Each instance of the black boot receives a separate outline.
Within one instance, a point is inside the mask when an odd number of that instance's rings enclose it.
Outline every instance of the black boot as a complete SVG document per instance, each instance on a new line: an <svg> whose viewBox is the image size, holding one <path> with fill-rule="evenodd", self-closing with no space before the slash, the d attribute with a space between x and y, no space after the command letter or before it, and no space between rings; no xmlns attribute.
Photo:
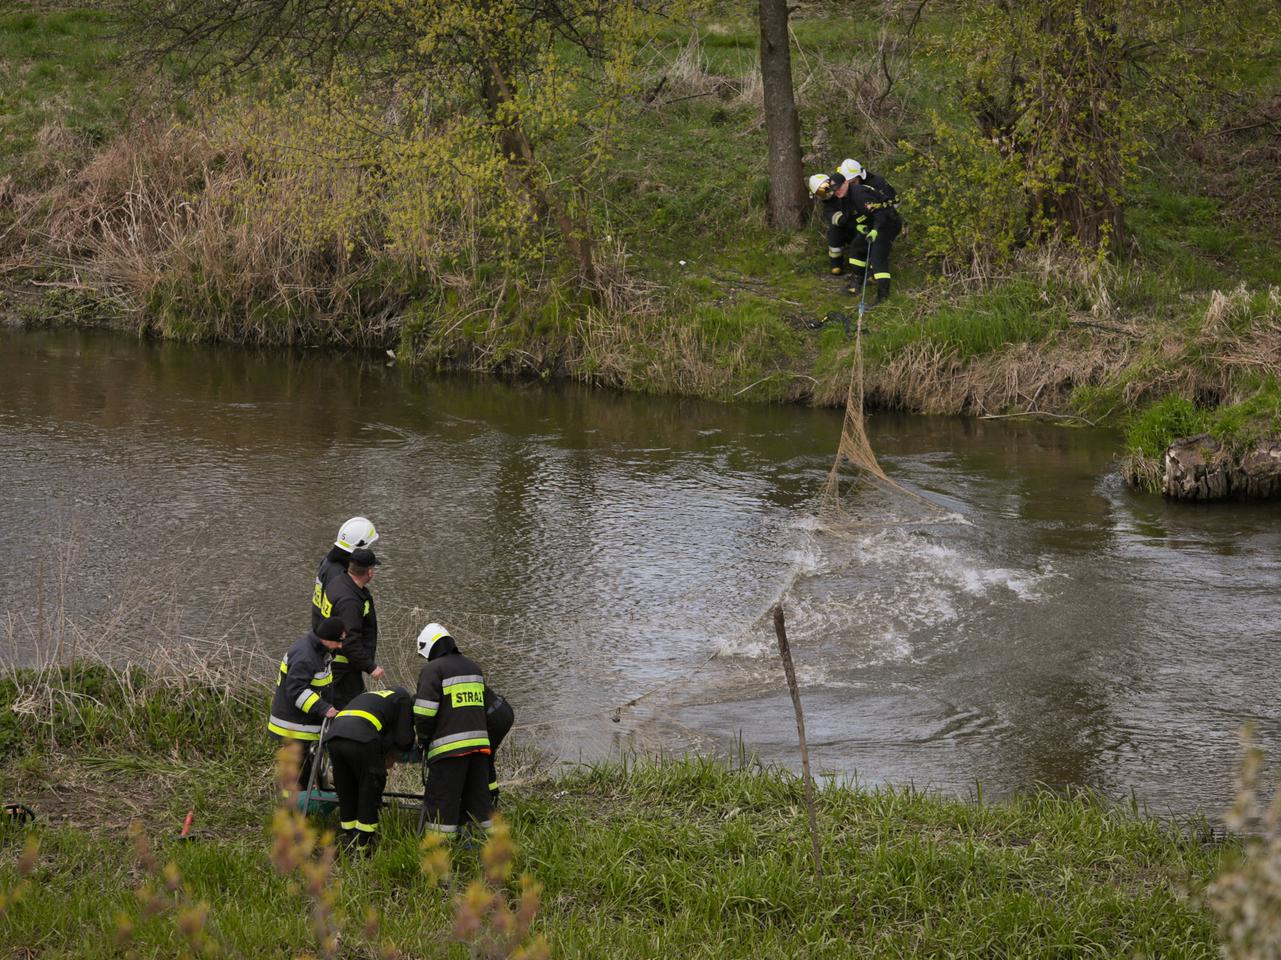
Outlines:
<svg viewBox="0 0 1281 960"><path fill-rule="evenodd" d="M846 291L847 293L856 297L863 295L864 291L865 277L863 269L852 267L850 281Z"/></svg>
<svg viewBox="0 0 1281 960"><path fill-rule="evenodd" d="M838 276L844 274L843 261L840 256L829 256L829 266L831 275Z"/></svg>
<svg viewBox="0 0 1281 960"><path fill-rule="evenodd" d="M883 303L890 297L891 284L891 280L888 276L877 280L877 305Z"/></svg>

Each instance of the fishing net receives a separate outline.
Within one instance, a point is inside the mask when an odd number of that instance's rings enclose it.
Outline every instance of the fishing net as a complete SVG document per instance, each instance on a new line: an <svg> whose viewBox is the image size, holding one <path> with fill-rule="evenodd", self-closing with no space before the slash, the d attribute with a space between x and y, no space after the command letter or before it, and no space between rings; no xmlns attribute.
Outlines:
<svg viewBox="0 0 1281 960"><path fill-rule="evenodd" d="M864 412L864 365L862 341L863 316L860 310L855 331L855 340L842 430L835 458L821 493L818 514L820 528L829 533L840 534L870 527L910 524L946 522L957 517L949 508L889 477L879 463L867 434Z"/></svg>

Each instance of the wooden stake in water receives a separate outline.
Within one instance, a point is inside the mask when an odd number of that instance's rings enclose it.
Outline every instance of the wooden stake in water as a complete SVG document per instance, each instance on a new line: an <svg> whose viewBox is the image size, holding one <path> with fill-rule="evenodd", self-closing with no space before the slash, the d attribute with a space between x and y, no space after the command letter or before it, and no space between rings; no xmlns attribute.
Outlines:
<svg viewBox="0 0 1281 960"><path fill-rule="evenodd" d="M780 652L793 704L799 740L803 775L804 798L806 803L812 844L812 851L817 877L821 880L823 876L814 795L814 787L810 769L803 714L794 667L786 634L783 608L781 602L774 607L773 618Z"/></svg>

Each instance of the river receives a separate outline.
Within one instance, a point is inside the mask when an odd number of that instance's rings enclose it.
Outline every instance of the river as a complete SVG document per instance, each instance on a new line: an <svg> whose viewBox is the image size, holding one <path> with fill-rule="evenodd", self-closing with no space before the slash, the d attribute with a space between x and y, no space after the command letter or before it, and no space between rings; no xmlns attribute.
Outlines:
<svg viewBox="0 0 1281 960"><path fill-rule="evenodd" d="M394 679L413 686L412 637L429 619L445 623L517 707L519 738L563 760L588 760L620 751L748 749L765 762L796 766L795 729L767 611L784 602L816 768L866 785L910 783L959 795L1001 796L1038 785L1090 787L1161 813L1220 812L1229 803L1241 723L1253 720L1263 747L1280 757L1281 512L1273 505L1192 507L1126 491L1115 472L1115 433L1020 422L873 414L867 428L888 474L946 505L954 522L866 527L835 537L815 520L819 493L841 430L840 412L626 396L573 386L429 376L370 358L158 343L90 332L0 331L0 514L11 570L0 619L8 660L32 659L52 613L123 653L168 637L219 638L269 678L277 656L305 627L314 568L344 518L365 513L381 531L374 591L384 628L380 649ZM881 493L863 486L861 510L875 516Z"/></svg>

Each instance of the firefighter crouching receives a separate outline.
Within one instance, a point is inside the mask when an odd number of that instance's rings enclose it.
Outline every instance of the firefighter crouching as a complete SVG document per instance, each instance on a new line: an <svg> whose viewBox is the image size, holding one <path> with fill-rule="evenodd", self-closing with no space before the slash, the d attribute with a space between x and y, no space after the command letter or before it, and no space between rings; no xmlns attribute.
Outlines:
<svg viewBox="0 0 1281 960"><path fill-rule="evenodd" d="M334 690L331 698L336 707L342 708L365 689L362 673L368 673L374 681L382 680L384 669L376 663L378 624L372 595L368 587L374 576L374 568L380 562L370 549L358 548L352 551L344 574L333 577L322 589L322 615L339 618L347 632L347 639L341 653L334 657Z"/></svg>
<svg viewBox="0 0 1281 960"><path fill-rule="evenodd" d="M335 618L326 618L292 645L281 660L268 725L270 735L281 742L300 744L302 751L299 772L299 783L304 787L308 783L316 745L319 740L323 719L337 715L337 711L330 701L332 686L331 658L334 652L342 648L345 630L341 621Z"/></svg>
<svg viewBox="0 0 1281 960"><path fill-rule="evenodd" d="M820 215L826 230L829 268L832 275L839 276L844 272L845 250L857 234L855 227L855 217L848 194L849 184L844 182L838 184L828 174L815 174L809 178L808 184L811 195L820 202Z"/></svg>
<svg viewBox="0 0 1281 960"><path fill-rule="evenodd" d="M333 785L338 796L341 833L349 844L368 849L375 843L379 824L379 813L388 772L399 757L414 746L413 696L401 688L360 693L331 720L325 734L325 744L331 760Z"/></svg>
<svg viewBox="0 0 1281 960"><path fill-rule="evenodd" d="M485 829L491 826L492 811L490 758L492 751L487 727L484 678L480 666L460 652L454 640L444 627L434 622L423 629L417 639L418 653L428 661L420 672L413 709L417 734L426 766L424 805L424 827L447 836L457 835L461 825L469 819Z"/></svg>
<svg viewBox="0 0 1281 960"><path fill-rule="evenodd" d="M849 208L854 218L855 233L848 246L848 261L851 271L848 293L862 296L865 279L875 282L878 305L890 296L891 282L889 255L894 240L902 229L902 219L896 208L897 192L883 177L866 171L857 160L845 159L832 178L836 191L845 186Z"/></svg>
<svg viewBox="0 0 1281 960"><path fill-rule="evenodd" d="M356 549L369 547L380 538L371 521L363 516L349 518L340 528L333 545L319 563L313 588L311 614L313 630L327 614L321 612L325 602L324 590L334 578L346 573L351 554Z"/></svg>

